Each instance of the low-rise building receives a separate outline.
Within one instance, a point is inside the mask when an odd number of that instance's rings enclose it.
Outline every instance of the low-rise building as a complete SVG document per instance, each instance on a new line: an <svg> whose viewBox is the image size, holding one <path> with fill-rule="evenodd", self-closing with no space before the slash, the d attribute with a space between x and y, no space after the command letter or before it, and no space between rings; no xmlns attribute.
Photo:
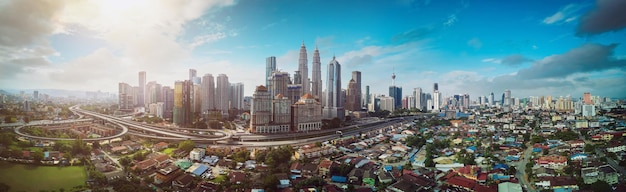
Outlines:
<svg viewBox="0 0 626 192"><path fill-rule="evenodd" d="M597 181L604 181L611 185L616 184L618 183L619 175L614 168L609 165L601 165L603 166L582 168L581 171L581 177L582 177L585 184L591 184L596 182Z"/></svg>
<svg viewBox="0 0 626 192"><path fill-rule="evenodd" d="M201 148L196 148L189 152L189 157L191 160L200 161L204 158L206 150Z"/></svg>

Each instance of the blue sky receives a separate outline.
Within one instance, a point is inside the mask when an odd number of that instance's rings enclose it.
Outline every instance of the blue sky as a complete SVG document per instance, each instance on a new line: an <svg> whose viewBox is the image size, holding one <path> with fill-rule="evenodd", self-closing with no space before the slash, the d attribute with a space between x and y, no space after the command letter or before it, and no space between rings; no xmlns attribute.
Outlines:
<svg viewBox="0 0 626 192"><path fill-rule="evenodd" d="M336 1L306 0L302 1L270 0L235 1L231 0L205 1L150 1L97 0L93 1L0 1L0 87L9 89L22 88L34 89L47 88L116 92L118 81L137 85L137 71L147 71L147 79L171 86L175 80L186 80L188 68L197 69L199 75L227 73L231 82L244 82L246 95L251 95L256 85L264 84L265 57L276 56L279 69L292 73L296 70L300 45L304 40L309 56L309 68L313 51L317 45L321 54L323 79L328 65L334 54L342 65L344 88L349 80L351 71L358 70L363 74L363 86L370 85L373 93L386 95L393 71L397 74L396 84L402 86L406 95L418 86L431 93L433 83L438 82L445 96L468 92L473 98L493 92L498 96L506 89L511 89L514 97L539 96L544 95L581 97L583 92L590 92L595 95L623 98L626 94L626 29L626 3L620 0L588 1L480 1L458 0Z"/></svg>

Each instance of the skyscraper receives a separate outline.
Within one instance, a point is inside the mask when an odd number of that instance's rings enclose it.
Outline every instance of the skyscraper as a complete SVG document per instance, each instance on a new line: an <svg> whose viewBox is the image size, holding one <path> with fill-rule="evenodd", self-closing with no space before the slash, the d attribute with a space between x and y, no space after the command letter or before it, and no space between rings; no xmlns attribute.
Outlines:
<svg viewBox="0 0 626 192"><path fill-rule="evenodd" d="M511 91L507 89L507 90L504 91L503 106L510 106L511 104Z"/></svg>
<svg viewBox="0 0 626 192"><path fill-rule="evenodd" d="M394 105L395 103L394 109L397 108L401 108L402 104L402 88L395 85L395 80L396 76L395 73L392 73L392 84L389 88L389 96L394 98Z"/></svg>
<svg viewBox="0 0 626 192"><path fill-rule="evenodd" d="M201 98L202 103L201 112L204 113L208 113L208 109L209 110L215 109L215 82L214 77L210 74L205 74L202 79L201 88L202 95L201 93L202 100Z"/></svg>
<svg viewBox="0 0 626 192"><path fill-rule="evenodd" d="M436 91L440 90L438 89L439 87L438 88L438 83L434 83L433 88L433 92Z"/></svg>
<svg viewBox="0 0 626 192"><path fill-rule="evenodd" d="M341 66L334 56L332 60L328 65L326 96L325 100L326 102L324 108L324 118L327 119L340 118L338 119L343 120L344 116L343 105L341 99Z"/></svg>
<svg viewBox="0 0 626 192"><path fill-rule="evenodd" d="M495 99L494 94L495 93L491 92L489 98L489 102L491 107L495 106Z"/></svg>
<svg viewBox="0 0 626 192"><path fill-rule="evenodd" d="M276 71L276 58L275 56L271 56L266 58L266 71L265 80L266 82L265 87L269 87L269 79L273 72Z"/></svg>
<svg viewBox="0 0 626 192"><path fill-rule="evenodd" d="M191 98L191 93L190 89L192 88L192 83L188 80L183 81L176 81L174 88L174 100L173 121L175 125L182 126L187 126L191 125L192 121L191 110L192 105Z"/></svg>
<svg viewBox="0 0 626 192"><path fill-rule="evenodd" d="M318 46L316 46L313 57L312 66L312 90L311 92L313 96L321 101L323 88L322 87L321 66L319 51L317 47Z"/></svg>
<svg viewBox="0 0 626 192"><path fill-rule="evenodd" d="M215 94L216 96L215 101L216 109L220 110L223 114L228 114L229 106L229 92L230 84L228 80L228 76L224 74L219 74L216 80L216 90Z"/></svg>
<svg viewBox="0 0 626 192"><path fill-rule="evenodd" d="M256 133L270 133L274 131L269 125L271 121L272 97L265 86L257 86L254 93L251 105L251 109L250 128L251 132Z"/></svg>
<svg viewBox="0 0 626 192"><path fill-rule="evenodd" d="M197 77L197 71L194 69L189 69L189 81L194 81L194 77Z"/></svg>
<svg viewBox="0 0 626 192"><path fill-rule="evenodd" d="M362 97L361 80L361 72L359 71L353 71L352 74L352 79L355 81L356 85L356 105L360 106L359 107L358 110L362 109L361 108L362 103L361 99Z"/></svg>
<svg viewBox="0 0 626 192"><path fill-rule="evenodd" d="M422 99L422 89L419 87L415 88L414 89L413 94L414 100L415 98L414 104L415 102L415 108L420 109L418 110L423 110L423 107L422 107L425 102Z"/></svg>
<svg viewBox="0 0 626 192"><path fill-rule="evenodd" d="M371 99L370 96L370 92L369 90L370 88L368 84L365 88L366 89L365 92L365 101L364 103L366 104L364 104L367 109L369 103L371 102L370 99Z"/></svg>
<svg viewBox="0 0 626 192"><path fill-rule="evenodd" d="M346 100L346 105L345 109L349 111L358 111L361 109L358 97L360 97L360 96L357 92L358 90L356 81L353 79L351 79L348 84L347 92L346 96L347 96Z"/></svg>
<svg viewBox="0 0 626 192"><path fill-rule="evenodd" d="M287 96L288 88L288 86L290 82L289 78L289 74L287 72L275 71L268 78L269 83L267 87L268 91L272 97L277 95L280 94Z"/></svg>
<svg viewBox="0 0 626 192"><path fill-rule="evenodd" d="M165 86L161 89L163 89L162 93L164 105L164 115L163 113L164 118L169 118L169 119L173 118L173 114L174 98L174 90L170 88L172 87L166 86Z"/></svg>
<svg viewBox="0 0 626 192"><path fill-rule="evenodd" d="M146 72L144 71L140 71L139 73L139 77L138 81L139 85L138 86L139 88L138 93L136 98L136 102L139 107L145 107L145 95L146 77Z"/></svg>
<svg viewBox="0 0 626 192"><path fill-rule="evenodd" d="M302 95L306 93L310 93L310 88L308 76L308 60L307 55L306 48L303 41L300 49L299 58L299 64L298 71L300 71L300 81L302 85Z"/></svg>

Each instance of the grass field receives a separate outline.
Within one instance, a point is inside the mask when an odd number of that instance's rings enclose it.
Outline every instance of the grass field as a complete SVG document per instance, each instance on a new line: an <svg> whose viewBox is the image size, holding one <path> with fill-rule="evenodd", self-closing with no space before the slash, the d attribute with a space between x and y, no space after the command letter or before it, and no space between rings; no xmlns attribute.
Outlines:
<svg viewBox="0 0 626 192"><path fill-rule="evenodd" d="M10 191L35 191L46 190L50 191L52 190L59 191L62 187L66 191L76 186L85 185L86 178L86 174L82 166L61 167L55 166L39 166L18 164L0 161L0 183L4 183L10 186Z"/></svg>

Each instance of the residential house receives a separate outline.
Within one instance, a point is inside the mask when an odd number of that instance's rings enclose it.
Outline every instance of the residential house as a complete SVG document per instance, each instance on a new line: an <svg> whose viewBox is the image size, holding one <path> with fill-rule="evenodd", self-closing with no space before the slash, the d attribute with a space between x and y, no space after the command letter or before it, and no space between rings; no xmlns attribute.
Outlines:
<svg viewBox="0 0 626 192"><path fill-rule="evenodd" d="M544 167L540 167L534 171L532 172L538 177L551 177L556 176L556 173L554 169Z"/></svg>
<svg viewBox="0 0 626 192"><path fill-rule="evenodd" d="M618 153L616 152L626 151L626 146L625 144L618 141L612 141L614 142L610 142L607 148L606 147L607 152Z"/></svg>
<svg viewBox="0 0 626 192"><path fill-rule="evenodd" d="M315 158L320 157L331 154L335 152L335 149L331 147L312 147L310 148L301 148L297 151L295 152L294 157L295 159L310 158Z"/></svg>
<svg viewBox="0 0 626 192"><path fill-rule="evenodd" d="M170 165L166 167L158 170L154 178L154 183L157 184L165 183L169 183L174 179L179 176L183 172L175 165Z"/></svg>
<svg viewBox="0 0 626 192"><path fill-rule="evenodd" d="M146 160L136 163L134 167L131 168L134 170L138 170L142 173L144 173L148 171L156 168L157 164L157 163L155 160L151 159L146 159Z"/></svg>
<svg viewBox="0 0 626 192"><path fill-rule="evenodd" d="M560 176L562 177L539 177L535 184L536 185L545 189L561 190L565 190L574 191L578 190L579 188L577 184L576 178L572 177L566 177Z"/></svg>
<svg viewBox="0 0 626 192"><path fill-rule="evenodd" d="M152 150L155 151L159 151L163 150L169 146L169 144L165 142L160 142L158 143L153 145Z"/></svg>
<svg viewBox="0 0 626 192"><path fill-rule="evenodd" d="M327 176L330 172L330 170L334 163L333 161L326 159L324 159L319 163L318 168L319 175L323 176Z"/></svg>
<svg viewBox="0 0 626 192"><path fill-rule="evenodd" d="M180 189L178 190L189 188L194 178L194 177L188 174L182 174L172 181L172 186L176 189Z"/></svg>
<svg viewBox="0 0 626 192"><path fill-rule="evenodd" d="M234 184L240 184L244 182L245 182L246 176L247 175L243 172L233 171L228 174L229 181Z"/></svg>
<svg viewBox="0 0 626 192"><path fill-rule="evenodd" d="M538 166L543 167L558 169L562 168L567 165L567 158L566 156L554 155L549 155L547 156L542 156L535 160Z"/></svg>

